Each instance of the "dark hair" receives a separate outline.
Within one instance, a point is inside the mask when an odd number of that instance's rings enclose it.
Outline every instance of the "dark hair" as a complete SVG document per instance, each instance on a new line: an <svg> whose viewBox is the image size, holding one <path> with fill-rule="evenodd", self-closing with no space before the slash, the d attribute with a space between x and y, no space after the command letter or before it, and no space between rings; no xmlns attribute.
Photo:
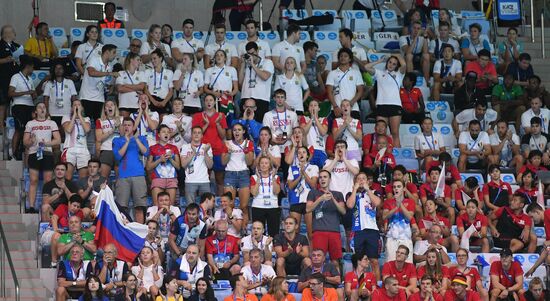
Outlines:
<svg viewBox="0 0 550 301"><path fill-rule="evenodd" d="M286 91L280 88L276 90L275 90L273 94L274 96L277 95L283 95L286 99Z"/></svg>
<svg viewBox="0 0 550 301"><path fill-rule="evenodd" d="M62 66L63 74L62 76L64 77L65 73L65 66L62 60L58 59L55 59L52 63L50 67L50 79L53 83L54 82L56 78L55 74L55 70L58 65Z"/></svg>
<svg viewBox="0 0 550 301"><path fill-rule="evenodd" d="M136 122L130 117L124 117L122 123L126 122L127 121L133 122L131 123L133 124Z"/></svg>
<svg viewBox="0 0 550 301"><path fill-rule="evenodd" d="M165 27L171 28L170 29L172 32L173 30L173 29L171 25L169 24L163 24L161 28L161 29Z"/></svg>
<svg viewBox="0 0 550 301"><path fill-rule="evenodd" d="M300 27L298 25L294 24L289 24L291 25L288 25L286 32L288 37L289 36L295 33L300 31Z"/></svg>
<svg viewBox="0 0 550 301"><path fill-rule="evenodd" d="M163 129L166 128L170 130L170 129L166 124L163 124L159 125L159 126L157 130L157 132L159 132Z"/></svg>
<svg viewBox="0 0 550 301"><path fill-rule="evenodd" d="M439 171L437 172L441 173L441 168L438 167L438 166L435 166L431 167L428 171L428 175L429 175L434 171Z"/></svg>
<svg viewBox="0 0 550 301"><path fill-rule="evenodd" d="M98 32L98 39L96 40L100 41L100 35L101 33L97 25L88 25L85 30L84 36L82 42L85 43L89 40L88 36L87 36L91 30L95 28Z"/></svg>
<svg viewBox="0 0 550 301"><path fill-rule="evenodd" d="M528 160L530 160L536 156L542 157L543 155L543 153L539 150L537 149L529 151Z"/></svg>
<svg viewBox="0 0 550 301"><path fill-rule="evenodd" d="M338 52L337 56L338 60L342 54L345 53L349 56L351 61L353 61L353 57L354 58L352 50L348 48L341 48Z"/></svg>
<svg viewBox="0 0 550 301"><path fill-rule="evenodd" d="M226 27L224 23L217 23L219 24L215 24L214 29L222 29L226 30Z"/></svg>
<svg viewBox="0 0 550 301"><path fill-rule="evenodd" d="M185 26L186 24L190 24L194 26L194 20L189 18L187 19L186 19L183 21L182 26Z"/></svg>
<svg viewBox="0 0 550 301"><path fill-rule="evenodd" d="M533 117L532 117L530 121L531 126L532 125L536 124L541 125L542 123L542 121L540 117L535 117L537 116Z"/></svg>
<svg viewBox="0 0 550 301"><path fill-rule="evenodd" d="M533 75L529 77L528 80L534 79L538 81L539 85L541 83L541 79L540 77L536 75Z"/></svg>
<svg viewBox="0 0 550 301"><path fill-rule="evenodd" d="M311 274L308 279L309 280L317 279L320 283L325 283L326 278L325 277L322 273L318 272Z"/></svg>
<svg viewBox="0 0 550 301"><path fill-rule="evenodd" d="M468 125L468 128L474 125L476 125L481 126L481 122L480 124L479 120L475 119L473 120L471 120Z"/></svg>
<svg viewBox="0 0 550 301"><path fill-rule="evenodd" d="M205 282L207 287L206 286L205 296L205 300L215 300L215 294L210 282L207 278L203 277L201 277L195 281L195 286L197 286L198 282L201 281ZM199 293L197 288L195 288L195 294L198 295L199 295Z"/></svg>
<svg viewBox="0 0 550 301"><path fill-rule="evenodd" d="M346 28L342 28L339 32L340 33L342 33L347 37L351 39L353 38L353 33L350 29Z"/></svg>
<svg viewBox="0 0 550 301"><path fill-rule="evenodd" d="M398 171L405 175L407 172L407 170L405 166L401 165L398 165L394 167L393 172Z"/></svg>
<svg viewBox="0 0 550 301"><path fill-rule="evenodd" d="M82 206L83 200L81 196L78 194L76 193L72 195L69 199L68 203L71 204L76 202L80 204L80 206Z"/></svg>
<svg viewBox="0 0 550 301"><path fill-rule="evenodd" d="M253 19L249 19L245 21L245 24L244 22L245 27L249 24L254 24L255 27L258 28L258 23Z"/></svg>
<svg viewBox="0 0 550 301"><path fill-rule="evenodd" d="M245 47L245 49L247 52L252 49L256 50L257 52L258 48L258 45L254 42L248 42Z"/></svg>
<svg viewBox="0 0 550 301"><path fill-rule="evenodd" d="M38 33L38 32L42 27L47 26L48 26L48 24L44 22L39 22L36 27L35 32Z"/></svg>
<svg viewBox="0 0 550 301"><path fill-rule="evenodd" d="M474 207L478 207L479 204L477 200L475 199L471 199L467 201L466 205L470 204L471 203L472 203L476 206Z"/></svg>
<svg viewBox="0 0 550 301"><path fill-rule="evenodd" d="M100 166L101 166L101 162L98 158L94 157L92 157L88 162L88 166L91 163L96 163Z"/></svg>
<svg viewBox="0 0 550 301"><path fill-rule="evenodd" d="M536 211L544 211L544 207L543 209L537 202L530 202L532 203L528 205L526 209L526 213L530 213Z"/></svg>
<svg viewBox="0 0 550 301"><path fill-rule="evenodd" d="M112 6L114 10L115 9L116 11L116 7L115 3L111 2L106 2L104 5L104 9L108 6Z"/></svg>
<svg viewBox="0 0 550 301"><path fill-rule="evenodd" d="M528 202L527 198L525 194L520 192L515 192L512 196L512 197L516 197L520 198L520 200L524 203L522 204L526 204Z"/></svg>
<svg viewBox="0 0 550 301"><path fill-rule="evenodd" d="M200 198L200 202L199 203L201 204L208 200L209 199L213 198L214 196L215 198L215 195L209 192L204 192L206 193L201 194Z"/></svg>
<svg viewBox="0 0 550 301"><path fill-rule="evenodd" d="M76 48L83 43L81 42L83 41L81 41L76 40L72 42L70 48L73 49L71 48Z"/></svg>
<svg viewBox="0 0 550 301"><path fill-rule="evenodd" d="M473 23L469 25L469 30L471 30L473 28L479 29L478 30L480 33L482 30L482 28L480 24L478 23Z"/></svg>
<svg viewBox="0 0 550 301"><path fill-rule="evenodd" d="M362 252L358 252L360 253L354 253L351 258L352 265L354 269L356 269L358 265L358 262L362 260L366 254Z"/></svg>
<svg viewBox="0 0 550 301"><path fill-rule="evenodd" d="M157 202L159 198L163 196L168 196L170 199L170 195L169 193L165 191L162 191L158 193L157 196Z"/></svg>
<svg viewBox="0 0 550 301"><path fill-rule="evenodd" d="M102 54L108 51L116 50L117 48L117 46L112 44L107 44L102 47Z"/></svg>
<svg viewBox="0 0 550 301"><path fill-rule="evenodd" d="M485 99L481 99L477 101L476 100L475 107L480 106L485 107L483 108L487 108L487 101Z"/></svg>
<svg viewBox="0 0 550 301"><path fill-rule="evenodd" d="M233 194L229 191L228 191L224 193L219 197L226 197L230 199L228 200L233 200Z"/></svg>
<svg viewBox="0 0 550 301"><path fill-rule="evenodd" d="M317 43L316 43L312 41L307 41L303 44L303 48L304 52L306 52L311 49L318 48L319 48Z"/></svg>
<svg viewBox="0 0 550 301"><path fill-rule="evenodd" d="M498 170L501 171L500 165L495 164L491 164L491 166L490 164L487 170L489 174L493 172L494 170Z"/></svg>
<svg viewBox="0 0 550 301"><path fill-rule="evenodd" d="M347 140L339 139L334 142L334 146L335 148L337 144L344 144L347 150L348 146L348 145L346 141Z"/></svg>
<svg viewBox="0 0 550 301"><path fill-rule="evenodd" d="M473 176L469 176L471 177L466 178L465 182L465 186L466 186L471 189L472 189L478 186L479 184L477 178Z"/></svg>
<svg viewBox="0 0 550 301"><path fill-rule="evenodd" d="M154 54L161 58L162 61L164 61L165 57L164 59L164 55L160 48L158 48L151 52L151 55Z"/></svg>
<svg viewBox="0 0 550 301"><path fill-rule="evenodd" d="M166 286L173 280L177 280L177 278L171 275L165 275L163 280L163 284L160 290L165 296L167 293ZM177 301L177 298L176 299Z"/></svg>
<svg viewBox="0 0 550 301"><path fill-rule="evenodd" d="M199 205L193 202L193 203L188 204L185 210L185 213L189 212L187 211L191 211L195 210L200 211L200 209Z"/></svg>
<svg viewBox="0 0 550 301"><path fill-rule="evenodd" d="M450 48L453 52L454 54L454 47L450 44L446 43L443 43L442 48L441 46L441 51L442 53L445 49L446 48Z"/></svg>
<svg viewBox="0 0 550 301"><path fill-rule="evenodd" d="M66 170L68 165L66 164L68 163L63 162L59 161L61 162L57 162L54 167L55 169L56 167L61 165L65 167Z"/></svg>
<svg viewBox="0 0 550 301"><path fill-rule="evenodd" d="M24 54L19 57L20 63L20 70L23 70L25 67L30 66L34 68L34 60L28 55Z"/></svg>
<svg viewBox="0 0 550 301"><path fill-rule="evenodd" d="M486 57L490 58L491 56L490 51L486 49L482 49L477 53L478 57Z"/></svg>
<svg viewBox="0 0 550 301"><path fill-rule="evenodd" d="M417 73L413 72L409 72L405 74L404 78L407 78L410 82L411 80L412 85L415 86L417 82Z"/></svg>
<svg viewBox="0 0 550 301"><path fill-rule="evenodd" d="M452 159L451 155L447 152L444 152L440 153L439 157L440 161L447 162L453 161L452 160Z"/></svg>
<svg viewBox="0 0 550 301"><path fill-rule="evenodd" d="M511 28L508 28L507 33L509 33L511 31L515 31L516 35L518 32L517 28L513 27L509 27Z"/></svg>
<svg viewBox="0 0 550 301"><path fill-rule="evenodd" d="M397 61L396 70L398 70L401 66L399 59L398 60L397 56L393 55L389 57L386 62L385 65L384 69L387 70L387 67L389 62L392 58L396 60Z"/></svg>
<svg viewBox="0 0 550 301"><path fill-rule="evenodd" d="M442 22L439 22L438 28L444 27L447 26L445 27L450 27L450 26L449 22L445 21L440 21Z"/></svg>
<svg viewBox="0 0 550 301"><path fill-rule="evenodd" d="M531 57L529 53L521 53L518 58L518 61L526 60L531 61ZM535 76L534 74L533 76Z"/></svg>
<svg viewBox="0 0 550 301"><path fill-rule="evenodd" d="M101 300L103 299L104 292L103 291L103 287L101 282L98 276L91 274L86 280L86 281L83 294L82 296L84 301ZM91 292L89 288L89 284L91 280L93 280L98 283L98 291L96 292L97 296L97 299L94 299Z"/></svg>
<svg viewBox="0 0 550 301"><path fill-rule="evenodd" d="M230 285L233 290L235 290L237 282L238 282L241 276L243 276L243 274L241 273L240 273L232 275L229 279Z"/></svg>

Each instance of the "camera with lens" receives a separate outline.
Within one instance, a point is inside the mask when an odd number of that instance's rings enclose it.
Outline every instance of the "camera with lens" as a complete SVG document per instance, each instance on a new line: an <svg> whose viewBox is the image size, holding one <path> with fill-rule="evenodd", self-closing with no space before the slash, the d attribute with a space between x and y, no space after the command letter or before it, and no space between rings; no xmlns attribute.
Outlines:
<svg viewBox="0 0 550 301"><path fill-rule="evenodd" d="M245 60L249 60L251 56L249 56L251 55L247 53L243 55L243 57Z"/></svg>

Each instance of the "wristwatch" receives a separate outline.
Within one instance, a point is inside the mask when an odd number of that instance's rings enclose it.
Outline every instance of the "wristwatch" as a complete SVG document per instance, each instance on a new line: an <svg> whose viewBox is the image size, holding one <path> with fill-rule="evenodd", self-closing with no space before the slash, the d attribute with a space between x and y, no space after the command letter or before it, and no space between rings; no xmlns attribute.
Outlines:
<svg viewBox="0 0 550 301"><path fill-rule="evenodd" d="M72 286L76 286L77 284L76 280L75 282L74 280L72 283Z"/></svg>

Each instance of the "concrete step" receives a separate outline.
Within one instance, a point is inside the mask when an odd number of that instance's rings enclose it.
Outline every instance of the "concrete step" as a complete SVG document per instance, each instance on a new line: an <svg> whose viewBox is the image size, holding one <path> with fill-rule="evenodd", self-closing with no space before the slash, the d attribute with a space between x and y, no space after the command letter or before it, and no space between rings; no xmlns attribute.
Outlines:
<svg viewBox="0 0 550 301"><path fill-rule="evenodd" d="M17 260L23 260L34 261L36 265L35 253L35 250L19 250L16 252L12 252L10 248L10 251L12 260L16 261Z"/></svg>
<svg viewBox="0 0 550 301"><path fill-rule="evenodd" d="M20 288L24 289L29 288L42 288L43 286L42 280L39 278L29 278L31 279L26 279L23 281L19 281ZM10 277L10 281L6 281L6 287L9 288L14 288L14 282L13 282Z"/></svg>
<svg viewBox="0 0 550 301"><path fill-rule="evenodd" d="M21 212L21 207L19 204L9 203L0 203L0 212L7 213L20 214Z"/></svg>
<svg viewBox="0 0 550 301"><path fill-rule="evenodd" d="M2 221L2 226L5 232L18 231L26 231L26 226L24 223L20 222L5 222L3 219ZM2 208L2 206L0 203L0 208Z"/></svg>
<svg viewBox="0 0 550 301"><path fill-rule="evenodd" d="M8 239L8 243L10 252L25 250L30 250L33 245L31 241L29 240L12 240Z"/></svg>
<svg viewBox="0 0 550 301"><path fill-rule="evenodd" d="M21 296L20 301L50 301L50 298L46 297L46 295L38 297L27 297L29 296L22 297ZM17 301L15 297L11 297L1 298L0 296L0 301Z"/></svg>
<svg viewBox="0 0 550 301"><path fill-rule="evenodd" d="M6 196L9 197L18 197L19 195L19 187L17 186L0 186L0 198L2 198Z"/></svg>
<svg viewBox="0 0 550 301"><path fill-rule="evenodd" d="M0 175L0 186L15 186L17 185L17 181L8 174L9 175L3 176L5 175Z"/></svg>
<svg viewBox="0 0 550 301"><path fill-rule="evenodd" d="M5 231L6 239L8 240L8 244L10 240L29 240L29 233L25 231ZM37 237L35 236L31 238L34 240Z"/></svg>
<svg viewBox="0 0 550 301"><path fill-rule="evenodd" d="M43 298L49 294L49 292L46 288L42 286L43 287L27 288L20 289L20 296L23 297L30 297ZM6 290L6 297L15 296L16 296L16 292L15 288L10 288Z"/></svg>
<svg viewBox="0 0 550 301"><path fill-rule="evenodd" d="M36 266L36 263L35 266L31 268L15 267L14 268L16 275L17 278L19 282L24 281L21 279L26 279L39 277L39 270ZM6 273L6 279L13 279L12 277L10 268L6 266L4 269Z"/></svg>
<svg viewBox="0 0 550 301"><path fill-rule="evenodd" d="M0 219L3 223L6 222L14 222L21 223L22 221L22 215L20 214L8 213L0 212Z"/></svg>

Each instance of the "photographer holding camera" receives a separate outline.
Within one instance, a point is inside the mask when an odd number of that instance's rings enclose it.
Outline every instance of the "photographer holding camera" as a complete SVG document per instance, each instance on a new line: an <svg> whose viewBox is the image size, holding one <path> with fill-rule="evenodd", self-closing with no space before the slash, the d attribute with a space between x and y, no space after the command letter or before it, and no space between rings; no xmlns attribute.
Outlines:
<svg viewBox="0 0 550 301"><path fill-rule="evenodd" d="M256 102L255 121L262 122L265 114L269 109L269 104L271 93L271 84L274 71L274 66L272 61L268 59L262 59L258 54L258 45L254 42L249 42L246 46L246 52L242 57L244 63L240 65L239 74L239 84L241 87L241 99L253 98Z"/></svg>

